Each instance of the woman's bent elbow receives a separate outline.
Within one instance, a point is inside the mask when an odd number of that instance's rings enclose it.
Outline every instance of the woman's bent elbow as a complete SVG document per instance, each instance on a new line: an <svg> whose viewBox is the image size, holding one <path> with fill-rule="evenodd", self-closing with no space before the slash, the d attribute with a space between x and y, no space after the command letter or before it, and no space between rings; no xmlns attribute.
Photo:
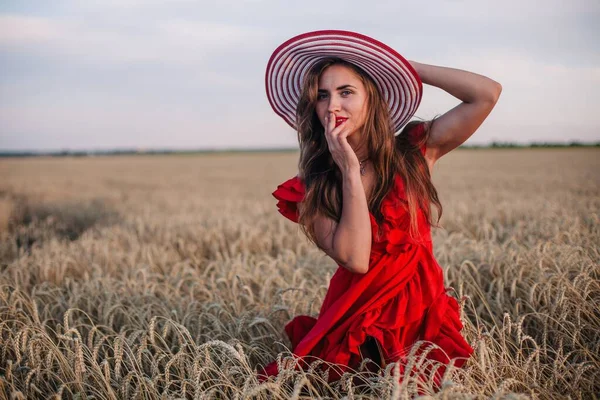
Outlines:
<svg viewBox="0 0 600 400"><path fill-rule="evenodd" d="M360 274L365 274L369 269L369 264L371 252L370 246L364 248L360 248L360 252L355 251L355 252L346 253L345 256L341 254L336 254L336 257L331 257L336 260L338 264L353 273Z"/></svg>
<svg viewBox="0 0 600 400"><path fill-rule="evenodd" d="M492 95L492 99L491 99L494 104L497 103L498 100L502 92L502 85L499 83L495 81L493 81L494 83L491 95Z"/></svg>
<svg viewBox="0 0 600 400"><path fill-rule="evenodd" d="M368 262L361 262L359 263L348 263L344 265L344 267L353 273L362 275L367 273L369 269Z"/></svg>
<svg viewBox="0 0 600 400"><path fill-rule="evenodd" d="M369 269L368 266L369 265L363 265L361 266L356 268L354 273L361 275L363 275L367 273Z"/></svg>

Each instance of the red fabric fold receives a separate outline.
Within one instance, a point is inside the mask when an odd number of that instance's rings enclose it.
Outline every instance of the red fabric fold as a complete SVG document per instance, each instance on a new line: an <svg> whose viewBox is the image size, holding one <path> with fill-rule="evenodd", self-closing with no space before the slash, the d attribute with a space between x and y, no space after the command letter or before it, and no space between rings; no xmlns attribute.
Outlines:
<svg viewBox="0 0 600 400"><path fill-rule="evenodd" d="M305 188L301 179L297 176L296 176L279 185L275 191L271 194L278 200L277 206L280 213L287 218L297 223L298 221L298 213L297 204L303 200L305 192Z"/></svg>
<svg viewBox="0 0 600 400"><path fill-rule="evenodd" d="M414 145L416 145L422 138L425 134L425 123L420 123L414 127L409 131L407 133L409 141ZM426 150L426 146L424 143L420 148L421 154L425 155Z"/></svg>

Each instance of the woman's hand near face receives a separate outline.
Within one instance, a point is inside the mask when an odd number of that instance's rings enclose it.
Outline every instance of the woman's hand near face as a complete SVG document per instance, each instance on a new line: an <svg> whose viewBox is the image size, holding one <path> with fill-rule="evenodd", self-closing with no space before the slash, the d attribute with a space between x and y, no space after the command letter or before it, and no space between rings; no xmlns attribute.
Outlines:
<svg viewBox="0 0 600 400"><path fill-rule="evenodd" d="M360 170L360 164L356 154L348 142L347 138L349 131L346 127L347 121L345 121L336 127L336 117L334 113L330 112L325 119L325 136L327 141L328 147L334 161L338 166L344 175L345 174Z"/></svg>

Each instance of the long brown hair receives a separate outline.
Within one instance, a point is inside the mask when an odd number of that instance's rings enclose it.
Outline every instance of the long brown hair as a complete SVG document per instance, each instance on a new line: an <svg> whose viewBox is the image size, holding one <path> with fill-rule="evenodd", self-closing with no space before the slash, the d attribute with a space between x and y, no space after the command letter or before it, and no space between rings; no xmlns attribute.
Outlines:
<svg viewBox="0 0 600 400"><path fill-rule="evenodd" d="M304 199L299 215L299 222L303 231L312 242L317 243L312 220L319 213L339 222L342 208L342 173L329 152L323 128L315 110L320 76L331 65L340 64L349 68L357 74L366 88L368 105L365 123L362 129L362 145L366 145L369 158L372 162L376 175L382 177L375 182L368 204L369 209L379 226L383 221L381 207L382 201L393 185L395 174L399 172L404 181L407 200L406 206L410 215L410 234L414 237L418 235L417 222L418 209L422 210L428 222L433 225L429 204L434 204L437 209L437 222L441 216L442 208L435 188L431 181L429 170L425 159L419 150L420 146L426 142L429 130L418 143L410 143L407 134L419 121L409 122L400 135L394 136L388 106L371 77L358 67L339 58L326 58L315 65L306 73L301 94L296 111L298 124L297 129L300 148L299 177L304 180L306 191Z"/></svg>

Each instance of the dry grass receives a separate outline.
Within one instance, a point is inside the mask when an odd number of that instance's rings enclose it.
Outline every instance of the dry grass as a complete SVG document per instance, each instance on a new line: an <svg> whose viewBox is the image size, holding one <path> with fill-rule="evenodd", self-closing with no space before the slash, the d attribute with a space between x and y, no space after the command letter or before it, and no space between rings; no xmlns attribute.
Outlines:
<svg viewBox="0 0 600 400"><path fill-rule="evenodd" d="M0 235L5 234L8 230L11 216L13 213L13 204L11 200L7 198L0 197Z"/></svg>
<svg viewBox="0 0 600 400"><path fill-rule="evenodd" d="M279 215L270 194L277 184L295 174L296 154L273 154L0 160L0 333L0 398L79 398L83 399L244 398L252 399L325 398L408 398L419 394L430 398L593 398L600 390L600 153L597 149L457 151L440 161L434 174L445 207L443 225L434 235L436 256L463 306L464 334L476 351L463 369L448 369L440 392L413 376L399 377L395 364L379 375L359 371L329 385L317 371L294 371L282 327L294 314L317 314L335 265L302 238L297 227ZM253 368L279 356L282 372L278 378L259 385ZM428 367L427 359L412 357L416 370Z"/></svg>

